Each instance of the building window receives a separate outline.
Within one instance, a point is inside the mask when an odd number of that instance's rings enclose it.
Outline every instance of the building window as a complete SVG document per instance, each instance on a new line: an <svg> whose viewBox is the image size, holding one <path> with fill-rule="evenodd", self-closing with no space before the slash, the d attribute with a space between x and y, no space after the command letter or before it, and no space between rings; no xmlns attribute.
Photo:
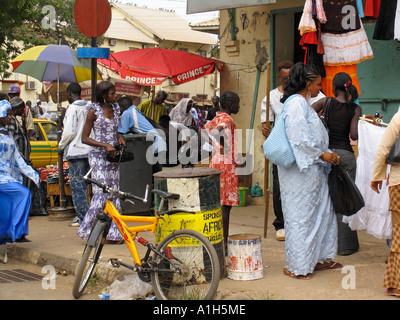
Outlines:
<svg viewBox="0 0 400 320"><path fill-rule="evenodd" d="M199 50L198 49L197 54L203 57L206 57L207 53L206 50Z"/></svg>

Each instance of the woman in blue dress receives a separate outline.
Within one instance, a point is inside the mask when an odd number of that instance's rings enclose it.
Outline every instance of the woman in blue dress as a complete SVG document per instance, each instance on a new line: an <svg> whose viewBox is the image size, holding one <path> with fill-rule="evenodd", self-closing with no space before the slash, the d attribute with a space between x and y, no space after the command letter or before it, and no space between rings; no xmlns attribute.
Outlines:
<svg viewBox="0 0 400 320"><path fill-rule="evenodd" d="M2 100L0 103L0 202L1 206L0 211L0 244L17 241L28 241L25 237L28 233L28 223L31 200L31 194L29 189L22 185L23 181L22 174L32 180L38 187L39 183L39 174L28 165L26 163L20 154L17 148L11 133L4 127L10 123L12 113L11 106L8 101Z"/></svg>
<svg viewBox="0 0 400 320"><path fill-rule="evenodd" d="M292 277L303 279L310 279L314 270L322 270L340 267L343 265L333 260L337 253L337 224L328 189L328 175L332 164L339 164L339 156L328 149L329 137L323 124L308 102L310 98L316 97L321 88L321 77L302 63L297 63L291 69L289 82L284 91L282 102L290 98L286 103L284 118L287 136L293 151L296 161L289 168L279 167L278 171L281 190L282 206L284 215L286 236L285 245L286 261L284 273Z"/></svg>
<svg viewBox="0 0 400 320"><path fill-rule="evenodd" d="M92 172L92 178L97 181L104 183L115 189L119 189L120 177L119 163L107 162L106 157L107 153L114 156L116 152L115 145L120 144L126 145L123 139L117 132L119 122L120 112L119 106L116 102L116 90L114 85L107 81L102 81L97 84L95 89L96 99L88 113L87 118L82 134L82 142L92 146L93 147L89 154L89 163L90 167L96 166ZM103 192L101 188L92 183L93 196L88 210L77 233L81 238L85 239L89 237L97 213L103 213L109 194ZM122 243L122 235L113 221L106 239L108 243ZM121 211L120 200L116 194L112 200L118 211Z"/></svg>

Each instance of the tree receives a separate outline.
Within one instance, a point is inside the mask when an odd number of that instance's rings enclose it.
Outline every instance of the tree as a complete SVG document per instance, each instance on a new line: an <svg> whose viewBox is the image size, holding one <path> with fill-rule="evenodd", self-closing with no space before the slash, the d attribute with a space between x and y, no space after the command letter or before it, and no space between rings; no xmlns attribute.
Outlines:
<svg viewBox="0 0 400 320"><path fill-rule="evenodd" d="M73 48L83 45L90 45L90 39L84 36L77 27L74 20L73 10L75 1L71 0L13 0L13 6L4 6L0 12L0 41L3 45L0 48L0 74L3 78L11 76L11 72L9 62L19 54L28 48L39 45L56 44L66 44ZM98 39L99 43L102 40Z"/></svg>

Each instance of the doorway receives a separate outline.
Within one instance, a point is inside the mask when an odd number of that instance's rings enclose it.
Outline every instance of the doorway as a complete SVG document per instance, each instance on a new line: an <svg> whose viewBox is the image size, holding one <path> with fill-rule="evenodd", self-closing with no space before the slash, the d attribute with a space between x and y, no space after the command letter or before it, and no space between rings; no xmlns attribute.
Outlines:
<svg viewBox="0 0 400 320"><path fill-rule="evenodd" d="M303 11L303 7L296 7L298 8L293 8L271 11L271 35L270 33L271 41L271 89L276 87L278 83L277 75L278 77L278 64L283 61L291 61L295 63L304 61L305 52L299 44L301 39L300 32L298 31L298 27Z"/></svg>

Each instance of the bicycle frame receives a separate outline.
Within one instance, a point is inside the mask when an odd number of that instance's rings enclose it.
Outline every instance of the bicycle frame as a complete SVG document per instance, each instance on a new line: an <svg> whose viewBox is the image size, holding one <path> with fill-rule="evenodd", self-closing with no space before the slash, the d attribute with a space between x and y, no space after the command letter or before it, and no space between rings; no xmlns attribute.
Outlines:
<svg viewBox="0 0 400 320"><path fill-rule="evenodd" d="M112 202L108 200L105 208L104 213L108 214L116 224L121 233L130 252L134 260L137 265L141 266L142 264L137 248L135 241L137 239L141 243L146 240L140 241L143 239L136 235L140 232L151 231L149 232L155 233L159 218L159 216L150 217L148 216L135 216L121 215L116 208ZM145 225L136 226L128 227L127 223L131 222L140 223L145 223Z"/></svg>

